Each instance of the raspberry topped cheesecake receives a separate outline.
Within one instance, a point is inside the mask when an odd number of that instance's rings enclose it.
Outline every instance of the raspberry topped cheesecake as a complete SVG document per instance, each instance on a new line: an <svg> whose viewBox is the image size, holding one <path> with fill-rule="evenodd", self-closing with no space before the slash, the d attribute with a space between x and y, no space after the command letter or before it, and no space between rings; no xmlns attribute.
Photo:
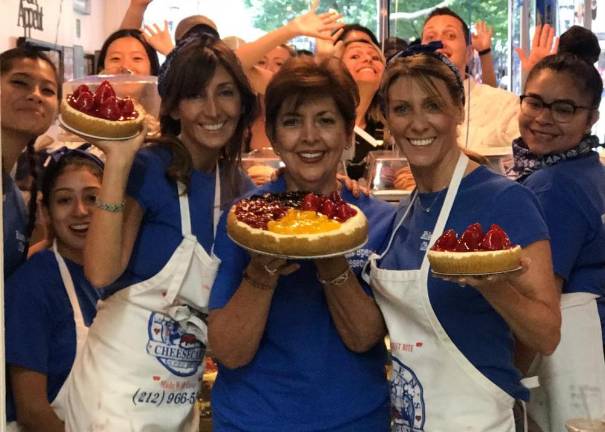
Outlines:
<svg viewBox="0 0 605 432"><path fill-rule="evenodd" d="M307 257L336 254L348 251L362 245L367 239L367 220L359 208L344 201L336 191L327 196L303 192L286 192L284 193L268 193L241 200L230 211L227 222L228 233L232 239L247 248L263 252L287 256Z"/></svg>
<svg viewBox="0 0 605 432"><path fill-rule="evenodd" d="M446 230L436 242L428 253L428 259L434 272L446 274L475 274L504 272L517 269L520 265L521 249L520 245L513 245L508 236L500 226L493 223L484 235L481 224L475 223L468 226L459 238L453 229Z"/></svg>
<svg viewBox="0 0 605 432"><path fill-rule="evenodd" d="M70 128L88 135L110 138L123 138L133 136L140 131L145 115L142 106L129 97L123 98L117 97L115 91L108 81L104 80L93 93L87 85L80 85L73 93L68 95L61 103L61 121Z"/></svg>

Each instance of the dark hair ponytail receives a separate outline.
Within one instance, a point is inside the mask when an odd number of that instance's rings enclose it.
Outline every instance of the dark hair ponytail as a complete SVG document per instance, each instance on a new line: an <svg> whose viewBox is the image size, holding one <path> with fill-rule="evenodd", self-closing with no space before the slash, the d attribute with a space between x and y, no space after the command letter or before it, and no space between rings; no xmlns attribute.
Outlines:
<svg viewBox="0 0 605 432"><path fill-rule="evenodd" d="M26 236L28 240L30 239L35 227L37 208L38 178L38 159L34 149L35 138L28 142L26 149L28 166L30 174L32 177L30 192L30 199L28 207L28 221L26 229ZM27 254L27 247L23 253Z"/></svg>

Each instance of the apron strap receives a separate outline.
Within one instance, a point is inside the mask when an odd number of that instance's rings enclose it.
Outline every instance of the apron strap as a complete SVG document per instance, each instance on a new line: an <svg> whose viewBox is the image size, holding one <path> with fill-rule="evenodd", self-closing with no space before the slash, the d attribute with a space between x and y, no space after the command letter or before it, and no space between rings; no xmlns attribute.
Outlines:
<svg viewBox="0 0 605 432"><path fill-rule="evenodd" d="M423 258L421 269L424 267L428 268L428 252L432 247L436 241L441 235L447 222L452 207L469 160L467 156L462 152L461 152L451 179L446 196L435 226L432 233L431 237Z"/></svg>
<svg viewBox="0 0 605 432"><path fill-rule="evenodd" d="M60 274L70 302L74 313L74 320L76 327L76 333L81 328L87 327L84 320L80 305L75 289L72 277L62 256L58 252L56 240L52 244L52 249L59 267Z"/></svg>
<svg viewBox="0 0 605 432"><path fill-rule="evenodd" d="M447 193L430 241L422 261L421 270L424 267L428 268L428 263L427 254L430 249L436 240L441 234L446 223L451 209L469 160L465 153L461 152L451 179L449 184ZM395 236L402 224L409 214L414 203L418 196L418 190L415 189L409 204L405 212L398 222L391 233L389 240L386 247L380 255L374 255L369 258L362 270L362 277L368 284L370 279L369 270L370 272L371 261L377 261L383 258L389 251Z"/></svg>
<svg viewBox="0 0 605 432"><path fill-rule="evenodd" d="M188 198L188 194L185 193L185 185L181 182L177 182L179 201L182 235L185 237L192 234L190 210ZM213 238L216 237L217 227L221 214L220 205L221 199L220 174L218 161L217 163L215 173L214 205L213 208Z"/></svg>

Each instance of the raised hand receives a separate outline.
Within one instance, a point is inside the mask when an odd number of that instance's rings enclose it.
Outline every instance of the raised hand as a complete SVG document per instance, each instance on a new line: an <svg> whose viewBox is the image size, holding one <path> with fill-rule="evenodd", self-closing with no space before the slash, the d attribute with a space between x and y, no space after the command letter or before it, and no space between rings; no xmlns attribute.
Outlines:
<svg viewBox="0 0 605 432"><path fill-rule="evenodd" d="M320 58L325 58L333 56L336 57L341 58L344 51L344 45L343 41L336 42L344 30L341 28L333 34L331 34L329 38L316 38L315 51L316 56Z"/></svg>
<svg viewBox="0 0 605 432"><path fill-rule="evenodd" d="M135 154L143 144L147 135L147 126L143 122L143 127L139 134L132 138L127 140L118 141L106 140L94 140L89 137L85 139L100 149L106 155L108 159L113 156L120 159L124 159L133 158Z"/></svg>
<svg viewBox="0 0 605 432"><path fill-rule="evenodd" d="M488 26L486 22L480 20L475 23L475 30L472 36L472 48L479 52L492 48L491 47L493 32L492 27Z"/></svg>
<svg viewBox="0 0 605 432"><path fill-rule="evenodd" d="M535 32L532 41L532 47L528 56L521 48L515 48L521 62L522 68L525 72L529 72L533 67L537 63L543 58L552 54L557 54L559 38L555 36L555 31L553 27L548 24L536 26Z"/></svg>
<svg viewBox="0 0 605 432"><path fill-rule="evenodd" d="M171 37L168 27L168 22L169 21L165 20L163 30L155 23L151 26L145 25L144 27L143 34L147 42L157 51L165 56L173 50L174 44Z"/></svg>
<svg viewBox="0 0 605 432"><path fill-rule="evenodd" d="M295 18L290 23L294 28L297 34L313 37L320 39L330 39L335 31L342 27L343 23L339 21L342 17L337 11L329 11L321 14L317 14L317 10L319 6L319 0L314 0L311 4L310 8L308 12Z"/></svg>

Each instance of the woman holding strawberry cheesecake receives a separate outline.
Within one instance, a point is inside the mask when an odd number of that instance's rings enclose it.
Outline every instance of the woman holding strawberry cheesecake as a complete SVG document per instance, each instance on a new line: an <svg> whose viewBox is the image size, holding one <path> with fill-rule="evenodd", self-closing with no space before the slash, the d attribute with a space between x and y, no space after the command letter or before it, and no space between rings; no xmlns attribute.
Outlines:
<svg viewBox="0 0 605 432"><path fill-rule="evenodd" d="M162 137L141 150L145 130L135 138L119 142L95 141L106 155L104 176L90 224L84 254L84 272L94 287L103 287L103 297L85 343L65 384L64 409L57 414L65 421L67 431L109 430L114 431L191 431L196 425L194 406L203 370L202 361L207 343L206 318L208 295L219 261L213 252L214 237L221 209L253 186L239 169L243 137L256 112L256 101L235 54L219 40L206 36L196 36L180 41L162 66L157 87L162 98L160 114Z"/></svg>
<svg viewBox="0 0 605 432"><path fill-rule="evenodd" d="M527 400L528 393L513 362L513 336L535 350L547 354L554 350L559 340L560 317L558 294L554 288L547 229L535 196L525 188L469 160L457 145L457 127L464 119L464 94L462 82L456 69L446 57L422 47L401 53L388 64L380 89L387 125L401 151L408 159L417 187L410 200L399 206L388 245L381 255L370 257L369 274L373 290L386 322L390 336L393 367L391 398L395 430L470 430L488 432L512 432L516 430L513 408L515 400ZM430 274L427 252L446 229L452 229L460 235L459 240L448 230L450 244L442 239L441 247L477 250L482 236L477 223L487 230L493 223L502 228L514 243L523 246L522 271L499 276L439 279ZM486 241L490 247L506 246L505 235L493 226Z"/></svg>

